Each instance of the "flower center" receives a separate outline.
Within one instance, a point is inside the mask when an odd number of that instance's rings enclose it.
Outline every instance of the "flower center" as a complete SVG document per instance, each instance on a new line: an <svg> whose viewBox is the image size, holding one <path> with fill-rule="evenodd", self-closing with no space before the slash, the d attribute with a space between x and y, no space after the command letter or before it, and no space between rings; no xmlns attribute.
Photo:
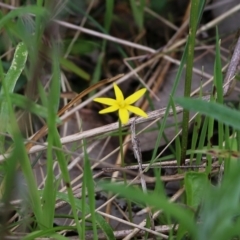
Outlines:
<svg viewBox="0 0 240 240"><path fill-rule="evenodd" d="M124 108L126 107L125 101L121 101L120 103L119 101L119 108L123 109Z"/></svg>

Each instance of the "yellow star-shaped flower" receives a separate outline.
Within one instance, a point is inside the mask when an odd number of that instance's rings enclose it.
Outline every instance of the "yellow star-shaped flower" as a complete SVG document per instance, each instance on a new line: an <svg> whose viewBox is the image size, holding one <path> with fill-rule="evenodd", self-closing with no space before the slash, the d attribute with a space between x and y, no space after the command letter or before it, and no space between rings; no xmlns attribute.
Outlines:
<svg viewBox="0 0 240 240"><path fill-rule="evenodd" d="M124 98L123 94L119 87L114 83L113 85L115 93L116 99L108 98L96 98L92 100L109 106L111 106L107 108L100 111L99 113L102 114L113 112L118 110L120 120L122 124L124 124L128 123L129 119L129 112L131 112L142 117L143 117L147 118L148 116L144 111L137 107L131 105L134 103L143 96L146 91L146 88L141 89L131 95L125 99Z"/></svg>

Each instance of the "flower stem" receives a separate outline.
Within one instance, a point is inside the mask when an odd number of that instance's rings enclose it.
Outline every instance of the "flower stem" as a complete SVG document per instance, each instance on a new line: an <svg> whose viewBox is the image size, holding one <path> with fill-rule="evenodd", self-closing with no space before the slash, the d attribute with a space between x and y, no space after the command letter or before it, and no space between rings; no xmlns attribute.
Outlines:
<svg viewBox="0 0 240 240"><path fill-rule="evenodd" d="M122 124L119 118L119 143L120 149L121 163L121 167L124 167L125 163L124 165L124 159L123 144L123 137L122 128Z"/></svg>
<svg viewBox="0 0 240 240"><path fill-rule="evenodd" d="M123 139L122 124L120 120L119 118L119 144L120 148L121 164L122 169L125 166L124 159L123 142ZM129 218L130 222L133 222L132 215L132 213L131 202L127 199L128 210L129 214ZM126 178L126 174L123 170L123 175L124 183L126 184L127 182Z"/></svg>

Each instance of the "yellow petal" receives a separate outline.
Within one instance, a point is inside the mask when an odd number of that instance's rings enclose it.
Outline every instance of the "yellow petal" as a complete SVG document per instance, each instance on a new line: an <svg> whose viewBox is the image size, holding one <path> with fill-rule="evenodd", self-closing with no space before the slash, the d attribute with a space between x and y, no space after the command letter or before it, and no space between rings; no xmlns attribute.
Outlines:
<svg viewBox="0 0 240 240"><path fill-rule="evenodd" d="M93 99L93 101L101 103L107 105L112 106L110 105L115 105L116 104L116 100L115 99L107 98L97 98Z"/></svg>
<svg viewBox="0 0 240 240"><path fill-rule="evenodd" d="M146 88L142 88L144 89L141 89L131 95L125 99L125 103L130 105L131 104L132 104L142 97L145 93L147 89Z"/></svg>
<svg viewBox="0 0 240 240"><path fill-rule="evenodd" d="M129 119L129 114L127 109L126 108L124 109L119 109L119 117L122 124L124 124L128 123Z"/></svg>
<svg viewBox="0 0 240 240"><path fill-rule="evenodd" d="M122 92L118 86L114 83L114 85L113 83L116 98L117 101L120 102L120 103L124 101L124 97Z"/></svg>
<svg viewBox="0 0 240 240"><path fill-rule="evenodd" d="M143 110L137 107L129 105L128 107L127 105L127 110L139 116L147 118L148 116Z"/></svg>
<svg viewBox="0 0 240 240"><path fill-rule="evenodd" d="M116 105L112 105L114 106L111 106L100 111L99 110L99 114L103 114L113 112L118 110L120 108Z"/></svg>

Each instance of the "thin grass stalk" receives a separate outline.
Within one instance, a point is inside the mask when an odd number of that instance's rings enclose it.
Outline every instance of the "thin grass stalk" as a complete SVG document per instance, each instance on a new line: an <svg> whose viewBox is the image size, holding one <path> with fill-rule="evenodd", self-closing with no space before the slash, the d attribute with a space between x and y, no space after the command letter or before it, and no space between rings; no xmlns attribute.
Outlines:
<svg viewBox="0 0 240 240"><path fill-rule="evenodd" d="M57 159L62 175L62 177L67 189L69 200L72 210L77 230L79 236L81 236L81 234L82 230L78 220L78 216L77 211L75 204L75 200L71 184L71 181L68 170L66 158L63 152L61 151L56 151L56 155ZM51 108L56 118L59 106L60 96L60 84L61 78L59 66L59 61L58 52L60 50L56 48L58 47L54 47L53 50L53 78L51 84L49 100L51 101ZM62 149L62 147L59 134L57 128L56 124L52 129L51 133L53 137L53 145L58 148Z"/></svg>
<svg viewBox="0 0 240 240"><path fill-rule="evenodd" d="M171 104L169 101L165 111L165 114L161 122L161 123L160 127L158 131L158 135L156 141L149 166L150 167L152 163L154 163L156 160L157 153L163 133L165 129L167 118L169 116L169 112L171 108ZM187 43L184 49L184 51L181 59L181 63L178 69L175 79L173 87L170 94L172 96L174 96L175 93L180 80L181 75L183 70L187 54L187 47L188 43Z"/></svg>
<svg viewBox="0 0 240 240"><path fill-rule="evenodd" d="M98 239L97 228L96 216L95 207L95 197L94 184L92 172L90 162L88 155L86 148L87 150L86 140L83 140L84 146L83 145L84 151L84 175L87 175L84 178L86 182L85 182L87 189L89 206L91 215L91 217L93 232L94 240L96 240Z"/></svg>
<svg viewBox="0 0 240 240"><path fill-rule="evenodd" d="M197 114L196 118L195 119L193 130L193 132L191 144L191 149L194 150L197 148L197 140L199 139L199 135L200 129L202 122L202 118L201 114ZM192 151L190 155L190 166L192 163L194 155L194 151ZM199 96L201 99L202 95L202 84L201 84ZM197 158L197 164L201 163L200 162L200 158L198 156Z"/></svg>
<svg viewBox="0 0 240 240"><path fill-rule="evenodd" d="M221 59L220 50L220 42L219 37L218 30L216 27L216 54L214 66L214 83L216 87L217 97L216 102L223 104L223 77L221 69L222 69ZM219 149L223 149L224 135L223 123L219 122L218 123L218 145ZM223 159L222 158L218 158L220 164L221 163Z"/></svg>
<svg viewBox="0 0 240 240"><path fill-rule="evenodd" d="M201 131L198 145L197 149L203 149L206 137L207 132L207 128L209 119L208 117L205 117L203 122ZM199 165L201 162L202 157L202 153L198 153L200 154L197 154L196 160L196 164Z"/></svg>
<svg viewBox="0 0 240 240"><path fill-rule="evenodd" d="M5 100L7 104L9 112L10 120L10 127L13 134L13 140L15 143L15 147L11 156L8 160L7 164L4 166L0 166L4 169L5 173L4 177L1 181L0 193L1 205L2 203L1 209L0 230L1 228L0 235L0 239L5 239L6 235L8 234L6 230L9 228L9 212L11 208L10 202L12 195L15 195L16 187L23 188L24 183L22 178L22 182L18 183L17 175L18 175L17 169L19 162L19 151L19 147L21 148L22 143L22 139L16 122L14 113L9 95L6 89L4 82L2 87L3 87L6 93L5 96ZM38 215L40 221L41 219L41 212L39 207L35 209ZM19 192L23 189L17 189Z"/></svg>
<svg viewBox="0 0 240 240"><path fill-rule="evenodd" d="M87 175L85 174L83 174L82 186L82 190L81 205L81 211L82 217L81 219L82 223L81 221L82 230L81 235L81 239L84 239L86 232L86 221L85 217L87 213L86 208L86 193L87 195L86 189Z"/></svg>
<svg viewBox="0 0 240 240"><path fill-rule="evenodd" d="M210 117L209 116L208 122L207 139L208 143L207 144L207 149L211 149L213 147L212 138L213 140L214 126L214 119ZM209 154L207 154L207 163L206 172L209 173L211 172L212 160L212 156ZM215 100L210 99L210 102Z"/></svg>
<svg viewBox="0 0 240 240"><path fill-rule="evenodd" d="M198 17L200 4L200 0L193 0L191 1L190 20L190 24L188 40L187 51L187 57L186 72L184 88L184 96L186 97L190 97L191 91L192 77L192 73L194 57L194 51L196 34L198 22ZM182 144L181 161L181 165L185 165L186 153L188 144L189 126L189 111L184 109L183 113L182 132Z"/></svg>
<svg viewBox="0 0 240 240"><path fill-rule="evenodd" d="M69 174L67 166L67 163L64 155L63 152L59 151L56 151L56 154L60 169L61 169L62 175L63 180L66 186L67 191L73 214L77 230L79 236L82 236L81 231L82 233L82 230L78 220L78 216L77 211L75 204L75 199L73 193L71 184L71 180ZM58 132L57 129L54 129L54 145L57 147L62 149L62 146L60 141L60 137Z"/></svg>
<svg viewBox="0 0 240 240"><path fill-rule="evenodd" d="M236 140L238 143L240 143L240 130L236 130ZM236 150L240 151L240 144L239 144L238 145L238 149ZM240 110L240 101L238 105L238 110Z"/></svg>
<svg viewBox="0 0 240 240"><path fill-rule="evenodd" d="M225 158L224 165L224 171L227 175L230 171L230 168L231 164L229 160L228 162ZM225 135L224 133L225 139L229 139L230 137L230 130L228 126L225 126ZM230 141L225 141L225 145L224 148L226 149L230 149L229 142Z"/></svg>
<svg viewBox="0 0 240 240"><path fill-rule="evenodd" d="M151 97L150 97L148 92L146 92L146 98L149 104L150 110L153 111L155 110L155 108ZM157 124L157 128L155 129L154 127L152 130L150 129L147 131L153 131L161 128L161 122L158 121L156 124ZM162 136L163 138L166 143L169 143L169 140L166 135L164 131L162 134ZM169 148L171 152L175 155L176 155L176 153L175 148L171 145L170 144ZM170 96L171 98L171 95Z"/></svg>
<svg viewBox="0 0 240 240"><path fill-rule="evenodd" d="M138 2L134 0L130 0L130 3L132 10L135 21L139 29L139 33L140 32L143 30L144 26L144 8L146 3L145 0L141 0Z"/></svg>
<svg viewBox="0 0 240 240"><path fill-rule="evenodd" d="M181 149L181 145L179 137L178 136L175 140L175 157L177 161L177 165L179 166L180 165ZM170 96L171 107L172 107L174 120L175 124L174 123L175 127L174 125L175 129L175 132L178 133L179 131L178 120L175 106L172 96Z"/></svg>

